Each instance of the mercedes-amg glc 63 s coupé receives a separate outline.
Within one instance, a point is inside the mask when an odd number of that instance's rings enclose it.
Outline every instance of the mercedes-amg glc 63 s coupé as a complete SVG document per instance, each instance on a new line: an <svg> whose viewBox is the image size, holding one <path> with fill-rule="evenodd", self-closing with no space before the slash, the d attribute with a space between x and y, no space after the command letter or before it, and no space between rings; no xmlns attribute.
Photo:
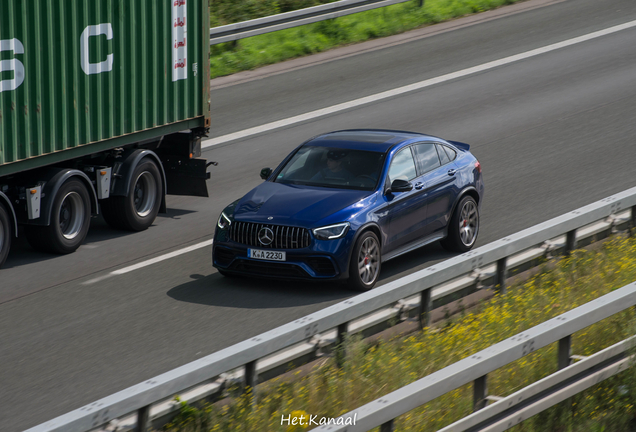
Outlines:
<svg viewBox="0 0 636 432"><path fill-rule="evenodd" d="M213 264L222 275L243 275L284 279L347 280L353 289L368 290L374 286L380 274L381 263L435 241L440 241L447 250L465 253L474 246L479 230L479 213L484 192L481 165L469 151L469 145L418 133L387 130L346 130L323 134L305 142L288 155L276 169L265 168L260 172L264 182L225 208L218 218L213 244Z"/></svg>

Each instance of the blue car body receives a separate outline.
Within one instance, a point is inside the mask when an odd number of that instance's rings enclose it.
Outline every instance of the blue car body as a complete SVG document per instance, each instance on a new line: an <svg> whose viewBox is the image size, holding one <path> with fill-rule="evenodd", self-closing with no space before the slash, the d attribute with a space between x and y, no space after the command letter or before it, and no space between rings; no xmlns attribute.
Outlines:
<svg viewBox="0 0 636 432"><path fill-rule="evenodd" d="M352 250L357 238L366 231L372 231L379 241L380 254L382 262L448 236L449 221L462 197L469 196L480 206L485 191L479 162L469 151L468 145L418 133L382 130L349 130L329 133L312 138L297 148L258 186L224 209L216 228L213 245L213 265L224 274L241 274L254 276L294 279L336 280L349 278L349 268L352 261ZM353 184L352 188L315 186L308 181L302 184L276 182L283 177L282 171L297 152L307 146L333 148L344 154L356 151L378 164L378 175L361 175L345 184ZM399 171L398 153L403 157L413 156L417 168L416 177L408 180L411 190L400 192L391 191L389 168ZM424 173L416 154L422 149L428 150L432 147L416 147L421 144L436 145L440 166ZM270 261L248 257L249 248L285 252L285 261ZM343 230L339 238L329 239L318 238L314 229L335 226ZM270 244L264 245L259 239L259 234L274 238Z"/></svg>

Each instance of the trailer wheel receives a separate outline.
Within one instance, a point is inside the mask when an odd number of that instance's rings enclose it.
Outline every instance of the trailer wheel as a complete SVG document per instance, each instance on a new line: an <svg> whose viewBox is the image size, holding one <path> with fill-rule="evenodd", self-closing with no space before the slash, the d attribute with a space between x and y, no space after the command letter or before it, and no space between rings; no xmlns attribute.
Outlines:
<svg viewBox="0 0 636 432"><path fill-rule="evenodd" d="M112 196L102 204L102 213L107 223L115 228L133 231L141 231L146 229L154 222L160 207L163 196L162 176L155 162L148 158L143 158L133 172L132 179L127 196Z"/></svg>
<svg viewBox="0 0 636 432"><path fill-rule="evenodd" d="M66 254L74 252L84 240L89 229L91 212L90 195L84 183L80 179L71 178L62 185L55 196L51 211L50 226L41 226L27 225L25 231L28 242L36 249L61 254Z"/></svg>
<svg viewBox="0 0 636 432"><path fill-rule="evenodd" d="M3 205L0 205L0 266L1 268L8 256L11 244L12 236L12 227L8 212Z"/></svg>

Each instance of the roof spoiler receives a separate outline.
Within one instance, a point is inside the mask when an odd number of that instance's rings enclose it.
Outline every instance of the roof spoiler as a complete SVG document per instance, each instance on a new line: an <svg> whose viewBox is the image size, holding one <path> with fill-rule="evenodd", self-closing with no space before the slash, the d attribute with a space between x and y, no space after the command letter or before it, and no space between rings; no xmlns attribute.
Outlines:
<svg viewBox="0 0 636 432"><path fill-rule="evenodd" d="M468 151L470 147L470 145L460 142L447 140L447 141L460 149L464 151Z"/></svg>

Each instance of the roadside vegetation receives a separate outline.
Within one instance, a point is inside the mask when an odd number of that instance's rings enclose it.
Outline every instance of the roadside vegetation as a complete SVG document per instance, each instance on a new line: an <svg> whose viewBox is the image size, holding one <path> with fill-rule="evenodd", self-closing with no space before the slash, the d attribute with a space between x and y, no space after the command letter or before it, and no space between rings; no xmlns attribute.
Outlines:
<svg viewBox="0 0 636 432"><path fill-rule="evenodd" d="M346 360L342 369L336 367L332 358L326 359L307 376L288 382L275 382L268 390L257 393L257 402L252 408L250 395L241 396L222 408L208 404L198 409L183 403L181 413L165 430L172 432L227 431L303 431L304 427L281 425L281 416L315 415L329 417L336 417L456 362L485 348L612 291L636 280L636 243L634 239L616 238L605 243L600 251L577 250L570 257L557 260L545 266L540 274L529 280L511 287L506 295L498 295L476 307L446 321L441 325L404 337L371 345L354 337L346 343ZM512 430L525 432L564 431L629 431L636 416L636 368L631 368L526 421ZM472 385L466 385L398 418L395 431L435 431L469 414L472 409ZM488 375L489 395L506 396L556 371L557 367L557 342ZM572 354L587 356L635 334L635 311L631 308L572 335Z"/></svg>
<svg viewBox="0 0 636 432"><path fill-rule="evenodd" d="M307 25L243 39L235 43L224 43L211 46L210 62L212 78L279 62L293 58L321 52L336 47L400 33L427 25L433 24L515 3L522 0L426 0L423 7L419 6L419 0L407 2ZM211 27L234 23L331 2L327 0L210 0Z"/></svg>

